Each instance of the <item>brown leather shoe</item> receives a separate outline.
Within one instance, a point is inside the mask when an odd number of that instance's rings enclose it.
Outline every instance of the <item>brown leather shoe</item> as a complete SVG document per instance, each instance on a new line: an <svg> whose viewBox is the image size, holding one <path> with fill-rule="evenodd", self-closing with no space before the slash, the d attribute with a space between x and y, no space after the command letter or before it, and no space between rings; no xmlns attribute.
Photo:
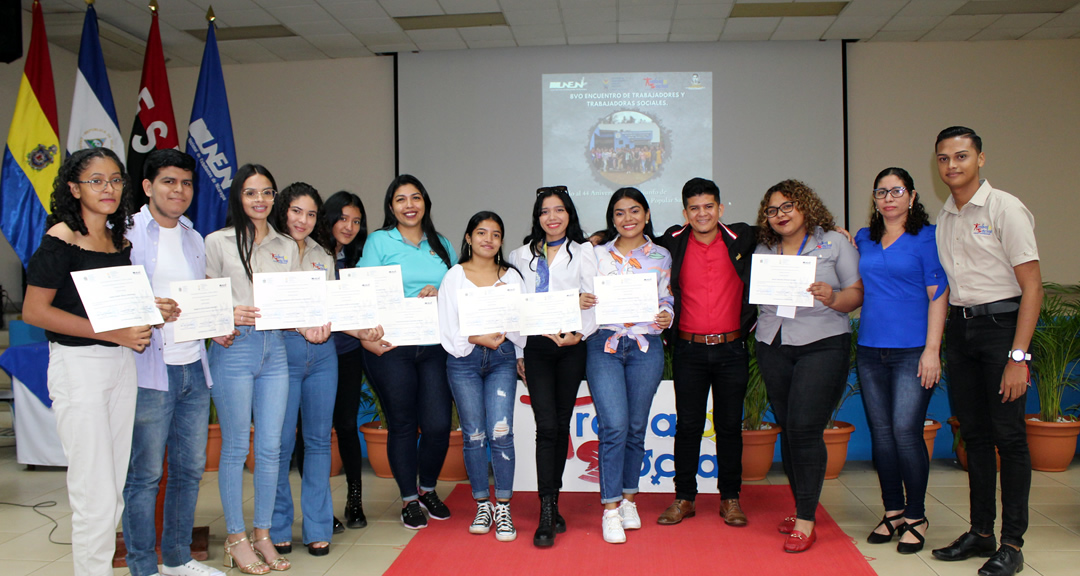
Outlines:
<svg viewBox="0 0 1080 576"><path fill-rule="evenodd" d="M731 526L741 527L746 526L748 522L747 517L741 509L740 504L738 499L727 499L721 501L719 512L725 523Z"/></svg>
<svg viewBox="0 0 1080 576"><path fill-rule="evenodd" d="M695 516L695 502L690 500L676 499L660 516L657 521L660 525L672 525L680 523L685 518L689 518Z"/></svg>

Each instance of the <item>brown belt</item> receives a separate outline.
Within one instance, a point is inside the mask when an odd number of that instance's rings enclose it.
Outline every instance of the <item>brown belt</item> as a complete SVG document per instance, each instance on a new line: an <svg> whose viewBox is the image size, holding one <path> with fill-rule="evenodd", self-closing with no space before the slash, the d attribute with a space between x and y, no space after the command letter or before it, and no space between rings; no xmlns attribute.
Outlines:
<svg viewBox="0 0 1080 576"><path fill-rule="evenodd" d="M707 335L695 334L680 330L678 333L679 338L688 341L709 345L716 345L731 342L741 337L741 332L737 330L731 332L720 334L713 334Z"/></svg>

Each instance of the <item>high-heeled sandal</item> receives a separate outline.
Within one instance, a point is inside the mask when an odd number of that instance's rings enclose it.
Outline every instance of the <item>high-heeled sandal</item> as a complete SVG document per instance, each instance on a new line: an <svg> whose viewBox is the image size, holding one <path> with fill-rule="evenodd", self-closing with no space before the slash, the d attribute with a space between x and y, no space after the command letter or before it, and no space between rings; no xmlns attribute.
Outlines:
<svg viewBox="0 0 1080 576"><path fill-rule="evenodd" d="M924 518L915 523L905 523L903 530L912 533L919 542L912 543L898 542L897 548L897 552L903 554L913 554L922 550L925 543L925 535L914 528L926 524L927 531L929 527L928 518Z"/></svg>
<svg viewBox="0 0 1080 576"><path fill-rule="evenodd" d="M238 540L231 542L226 538L224 545L223 564L227 568L239 567L240 573L255 575L264 575L270 573L270 568L265 562L260 559L261 557L255 549L246 535ZM232 553L232 548L246 541L248 546L255 554L258 560L245 566L238 566L235 558Z"/></svg>
<svg viewBox="0 0 1080 576"><path fill-rule="evenodd" d="M867 538L867 542L871 544L889 543L898 532L902 534L902 531L906 525L904 519L903 512L892 517L884 516L880 523L875 528ZM887 528L889 534L880 534L875 531L883 525ZM892 522L900 519L902 523L895 527Z"/></svg>
<svg viewBox="0 0 1080 576"><path fill-rule="evenodd" d="M291 569L291 563L285 556L281 555L277 556L273 561L267 561L264 554L261 551L254 547L254 543L265 541L270 541L269 535L256 539L255 540L252 534L252 546L257 556L273 571L285 571Z"/></svg>

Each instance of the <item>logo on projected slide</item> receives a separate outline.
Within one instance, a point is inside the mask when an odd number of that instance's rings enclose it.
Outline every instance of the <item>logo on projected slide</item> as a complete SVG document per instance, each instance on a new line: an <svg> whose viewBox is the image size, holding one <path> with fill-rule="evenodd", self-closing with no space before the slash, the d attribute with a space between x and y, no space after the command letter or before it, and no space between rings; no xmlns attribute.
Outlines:
<svg viewBox="0 0 1080 576"><path fill-rule="evenodd" d="M622 76L614 76L616 77L605 78L602 80L602 84L605 91L624 91L630 89L630 82L629 78Z"/></svg>
<svg viewBox="0 0 1080 576"><path fill-rule="evenodd" d="M620 187L638 185L660 175L668 156L669 134L654 117L639 111L623 109L601 118L589 133L585 156L595 178L603 183L609 183Z"/></svg>
<svg viewBox="0 0 1080 576"><path fill-rule="evenodd" d="M668 81L664 79L644 77L644 82L647 88L652 90L659 89L666 89L670 87Z"/></svg>
<svg viewBox="0 0 1080 576"><path fill-rule="evenodd" d="M549 81L549 91L582 91L586 89L587 82L583 76L580 81Z"/></svg>

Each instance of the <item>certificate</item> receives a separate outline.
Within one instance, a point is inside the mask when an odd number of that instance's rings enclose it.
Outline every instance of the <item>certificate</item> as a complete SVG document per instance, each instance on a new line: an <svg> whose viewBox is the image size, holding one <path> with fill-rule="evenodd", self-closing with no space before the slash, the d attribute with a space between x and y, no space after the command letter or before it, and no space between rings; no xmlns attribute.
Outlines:
<svg viewBox="0 0 1080 576"><path fill-rule="evenodd" d="M260 318L256 318L256 330L285 329L320 326L326 323L326 272L321 270L304 272L254 273L253 278L254 306L259 309Z"/></svg>
<svg viewBox="0 0 1080 576"><path fill-rule="evenodd" d="M655 272L639 274L600 276L594 280L594 292L598 301L596 308L596 321L598 325L618 324L644 322L653 322L659 311L657 276Z"/></svg>
<svg viewBox="0 0 1080 576"><path fill-rule="evenodd" d="M377 296L377 291L373 283L354 277L341 280L326 282L327 304L327 319L331 324L332 331L339 331L372 328L378 325Z"/></svg>
<svg viewBox="0 0 1080 576"><path fill-rule="evenodd" d="M180 315L172 325L174 342L183 342L228 335L234 330L230 277L198 280L170 282L171 297L176 301L181 311Z"/></svg>
<svg viewBox="0 0 1080 576"><path fill-rule="evenodd" d="M383 311L387 311L398 306L404 298L403 285L400 264L399 265L385 266L344 269L339 271L339 275L342 280L357 278L369 283L375 287L378 308Z"/></svg>
<svg viewBox="0 0 1080 576"><path fill-rule="evenodd" d="M582 323L579 299L579 294L577 290L564 290L544 293L524 294L520 297L521 304L519 320L519 333L524 336L547 334L556 334L581 330Z"/></svg>
<svg viewBox="0 0 1080 576"><path fill-rule="evenodd" d="M459 326L462 335L467 337L518 330L520 303L520 291L518 285L504 285L461 289L457 294Z"/></svg>
<svg viewBox="0 0 1080 576"><path fill-rule="evenodd" d="M749 303L782 306L812 307L814 303L813 295L807 290L815 280L817 258L812 256L790 256L766 254L753 254L750 284Z"/></svg>
<svg viewBox="0 0 1080 576"><path fill-rule="evenodd" d="M148 278L142 265L129 265L70 272L93 330L98 333L129 327L161 324L163 319L155 304L154 297Z"/></svg>
<svg viewBox="0 0 1080 576"><path fill-rule="evenodd" d="M380 322L385 332L383 339L396 346L407 345L425 345L440 344L440 339L437 297L417 298L403 298L401 303L386 312L380 312Z"/></svg>

